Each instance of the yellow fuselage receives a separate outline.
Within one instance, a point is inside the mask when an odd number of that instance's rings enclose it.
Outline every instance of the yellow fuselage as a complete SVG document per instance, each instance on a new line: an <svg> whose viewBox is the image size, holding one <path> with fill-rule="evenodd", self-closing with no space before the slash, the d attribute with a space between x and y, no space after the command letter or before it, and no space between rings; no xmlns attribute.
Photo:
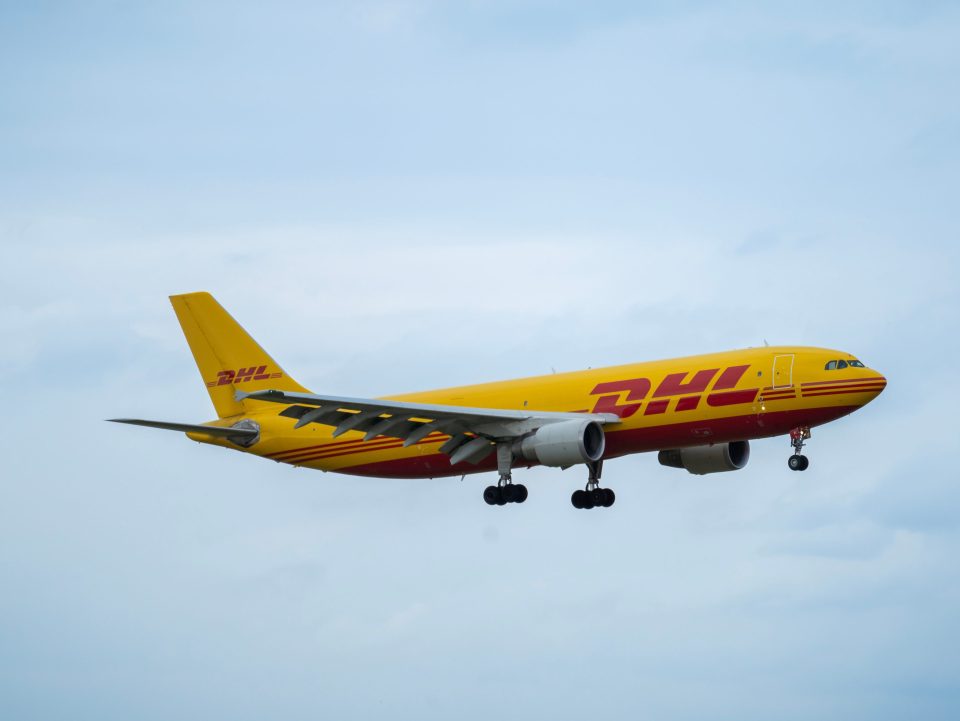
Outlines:
<svg viewBox="0 0 960 721"><path fill-rule="evenodd" d="M885 377L873 370L856 366L827 370L829 361L857 362L849 353L811 347L764 347L491 383L391 396L395 400L444 405L544 411L615 413L622 421L606 426L606 459L633 453L768 437L829 422L852 412L876 397L886 385ZM447 436L437 432L404 449L399 439L382 437L364 442L362 432L349 432L334 440L331 428L313 423L294 430L295 420L278 415L275 403L249 402L244 415L224 418L214 424L228 426L245 417L256 421L261 427L261 440L245 452L289 464L327 471L385 477L432 477L489 471L497 466L492 457L476 465L463 462L451 467L449 457L438 451ZM189 433L194 440L235 448L227 441Z"/></svg>

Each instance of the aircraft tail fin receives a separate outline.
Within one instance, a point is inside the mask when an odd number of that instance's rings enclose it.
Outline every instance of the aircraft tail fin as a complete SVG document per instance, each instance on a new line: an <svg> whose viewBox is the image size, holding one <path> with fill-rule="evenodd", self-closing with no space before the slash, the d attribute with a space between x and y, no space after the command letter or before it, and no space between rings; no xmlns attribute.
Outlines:
<svg viewBox="0 0 960 721"><path fill-rule="evenodd" d="M244 402L235 400L236 390L248 391L271 389L301 392L309 392L287 374L208 292L197 292L186 294L169 296L218 416L224 418L242 414L245 410Z"/></svg>

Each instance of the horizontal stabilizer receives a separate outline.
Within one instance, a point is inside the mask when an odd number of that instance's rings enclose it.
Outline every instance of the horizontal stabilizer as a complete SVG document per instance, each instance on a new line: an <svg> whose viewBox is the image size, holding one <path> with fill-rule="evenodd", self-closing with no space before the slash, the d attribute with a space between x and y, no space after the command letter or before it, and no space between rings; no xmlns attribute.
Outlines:
<svg viewBox="0 0 960 721"><path fill-rule="evenodd" d="M219 427L195 424L187 424L135 419L107 419L113 422L191 433L199 433L218 438L237 439L253 438L259 434L259 430L254 428L240 427Z"/></svg>

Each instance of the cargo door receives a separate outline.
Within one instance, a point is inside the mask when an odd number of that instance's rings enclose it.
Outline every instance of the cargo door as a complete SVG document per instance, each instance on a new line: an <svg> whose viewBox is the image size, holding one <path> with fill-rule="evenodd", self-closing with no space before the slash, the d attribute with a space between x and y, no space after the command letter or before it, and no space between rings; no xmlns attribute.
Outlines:
<svg viewBox="0 0 960 721"><path fill-rule="evenodd" d="M792 375L795 355L793 354L775 355L773 367L773 378L772 385L773 389L788 388L793 385Z"/></svg>

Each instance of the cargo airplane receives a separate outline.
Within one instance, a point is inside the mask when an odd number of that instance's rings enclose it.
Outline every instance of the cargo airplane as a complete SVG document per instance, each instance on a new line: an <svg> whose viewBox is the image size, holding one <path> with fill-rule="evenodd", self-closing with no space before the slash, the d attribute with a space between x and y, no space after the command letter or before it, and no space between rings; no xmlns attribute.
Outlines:
<svg viewBox="0 0 960 721"><path fill-rule="evenodd" d="M874 399L885 388L886 378L846 352L810 347L764 347L376 398L355 398L311 393L287 374L207 292L171 296L171 301L219 419L198 425L134 419L111 419L117 422L185 432L192 440L244 452L286 464L355 475L400 478L428 478L498 471L498 483L487 487L482 496L490 506L524 502L528 494L526 486L512 481L512 469L537 465L563 468L582 464L588 472L585 487L571 494L575 508L611 507L615 492L600 485L603 461L634 453L658 451L660 464L702 474L742 469L749 460L749 440L788 434L793 451L787 463L792 471L804 471L809 463L802 450L812 428L843 417Z"/></svg>

